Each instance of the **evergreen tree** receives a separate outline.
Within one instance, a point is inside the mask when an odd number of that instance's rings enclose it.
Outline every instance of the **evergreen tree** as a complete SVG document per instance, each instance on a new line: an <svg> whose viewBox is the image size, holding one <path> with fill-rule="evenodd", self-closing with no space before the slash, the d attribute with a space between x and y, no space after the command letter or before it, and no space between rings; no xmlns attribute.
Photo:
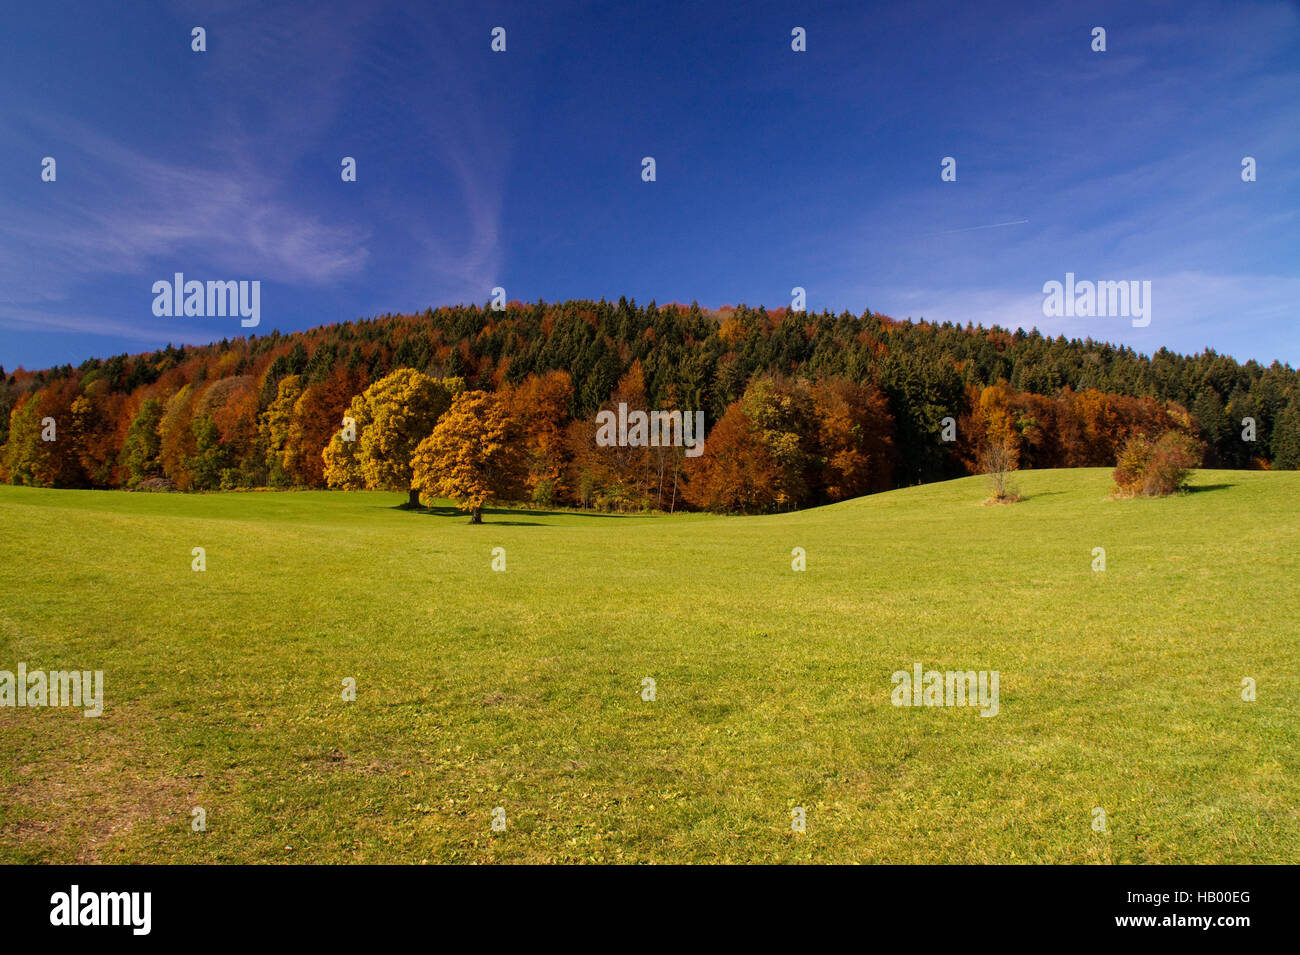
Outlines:
<svg viewBox="0 0 1300 955"><path fill-rule="evenodd" d="M1275 469L1300 470L1300 396L1291 399L1278 416L1274 426L1271 447L1273 457L1272 464Z"/></svg>

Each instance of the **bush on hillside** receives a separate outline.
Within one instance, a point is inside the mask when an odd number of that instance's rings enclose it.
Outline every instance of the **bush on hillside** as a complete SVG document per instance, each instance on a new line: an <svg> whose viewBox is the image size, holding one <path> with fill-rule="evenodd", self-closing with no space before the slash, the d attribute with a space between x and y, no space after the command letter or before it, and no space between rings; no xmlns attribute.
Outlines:
<svg viewBox="0 0 1300 955"><path fill-rule="evenodd" d="M1009 474L1019 468L1019 449L1015 437L1009 433L996 438L990 438L982 448L979 457L980 470L987 476L992 494L985 504L1014 503L1021 501L1021 495Z"/></svg>
<svg viewBox="0 0 1300 955"><path fill-rule="evenodd" d="M1131 436L1121 449L1113 476L1116 483L1115 497L1164 496L1175 493L1184 487L1191 470L1200 465L1204 449L1202 445L1189 435L1179 431L1167 431L1154 443L1141 434Z"/></svg>

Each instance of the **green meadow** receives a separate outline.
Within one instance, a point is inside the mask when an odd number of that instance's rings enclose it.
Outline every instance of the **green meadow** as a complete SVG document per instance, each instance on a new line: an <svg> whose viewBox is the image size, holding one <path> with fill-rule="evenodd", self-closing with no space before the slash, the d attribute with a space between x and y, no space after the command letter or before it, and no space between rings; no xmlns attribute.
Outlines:
<svg viewBox="0 0 1300 955"><path fill-rule="evenodd" d="M1017 473L1023 503L988 507L982 478L909 488L803 512L761 517L627 516L492 509L477 528L448 506L406 512L400 494L325 492L190 495L0 488L0 670L103 670L104 714L95 720L72 708L0 708L0 862L394 862L1291 863L1300 847L1300 472L1196 471L1193 491L1167 499L1111 501L1108 469ZM919 663L927 669L1000 672L999 713L988 719L975 707L894 707L891 674ZM191 570L193 547L206 549L206 571ZM792 549L806 550L806 571L792 571ZM1105 572L1093 571L1093 548L1105 548ZM205 810L206 831L192 830L193 808ZM1256 681L1257 700L1242 700L1245 677ZM806 832L791 831L796 807L806 814ZM491 568L496 547L505 548L505 572ZM492 830L494 808L505 810L505 831ZM355 679L356 701L343 700L344 679Z"/></svg>

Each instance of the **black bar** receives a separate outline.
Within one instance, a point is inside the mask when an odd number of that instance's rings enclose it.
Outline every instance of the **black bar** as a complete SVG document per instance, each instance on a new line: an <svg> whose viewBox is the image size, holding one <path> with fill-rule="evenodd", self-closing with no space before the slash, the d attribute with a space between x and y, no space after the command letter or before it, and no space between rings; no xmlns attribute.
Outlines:
<svg viewBox="0 0 1300 955"><path fill-rule="evenodd" d="M493 946L513 930L540 942L562 940L606 924L632 945L647 932L668 944L684 921L733 937L764 934L777 925L816 934L839 927L854 937L911 945L927 937L945 946L991 938L987 933L1042 933L1049 939L1135 938L1184 942L1194 937L1231 945L1258 930L1282 932L1291 873L1279 867L874 867L817 872L685 872L571 873L496 871L459 866L454 872L423 867L341 867L269 866L211 867L67 867L0 867L0 896L7 941L34 936L118 939L133 943L256 938L259 942L332 943L425 932L431 941L487 932ZM83 904L88 893L149 892L149 934L136 935L132 926L51 925L55 893L69 894L76 884ZM1125 920L1153 918L1147 925Z"/></svg>

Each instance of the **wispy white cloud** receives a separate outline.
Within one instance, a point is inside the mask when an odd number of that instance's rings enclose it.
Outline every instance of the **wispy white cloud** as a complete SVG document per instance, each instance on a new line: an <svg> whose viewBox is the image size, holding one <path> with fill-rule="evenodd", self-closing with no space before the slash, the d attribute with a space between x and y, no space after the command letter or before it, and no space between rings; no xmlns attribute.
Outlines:
<svg viewBox="0 0 1300 955"><path fill-rule="evenodd" d="M510 140L484 105L485 93L464 69L468 54L456 54L461 37L450 34L434 10L407 16L378 4L332 4L307 22L293 8L235 4L219 10L177 3L183 22L203 22L220 63L220 90L199 84L190 100L209 105L201 143L143 142L91 118L51 114L18 100L0 120L0 137L38 156L53 151L59 160L59 182L34 195L22 190L0 195L0 327L95 332L95 315L102 310L104 334L123 329L109 308L90 302L86 290L117 277L137 278L145 290L174 270L262 280L308 291L370 280L365 301L409 307L456 299L484 299L491 287L502 282L501 224ZM355 193L361 206L320 202L329 181L304 179L304 167L319 166L323 155L336 170L339 155L357 153L363 178ZM379 156L422 157L452 188L412 198L408 181L376 175ZM438 108L400 93L369 102L356 102L357 89L407 90L432 75ZM58 310L47 323L34 321L43 307Z"/></svg>
<svg viewBox="0 0 1300 955"><path fill-rule="evenodd" d="M162 341L169 341L176 344L199 344L212 341L214 337L210 327L178 322L168 325L150 315L148 321L121 321L90 313L56 309L3 306L0 310L0 327L16 331L68 333L78 335L101 335L136 342L155 344Z"/></svg>
<svg viewBox="0 0 1300 955"><path fill-rule="evenodd" d="M1044 317L1042 287L1010 288L982 287L942 291L913 287L886 287L873 290L872 300L882 303L877 309L898 318L911 317L936 322L1035 329L1050 337L1084 338L1121 343L1148 353L1164 346L1192 354L1209 346L1221 351L1222 328L1232 325L1240 332L1275 328L1295 312L1295 302L1300 300L1300 277L1273 275L1247 276L1184 271L1143 276L1151 282L1151 325L1135 329L1127 317ZM1292 321L1289 338L1283 337L1279 358L1300 354L1300 326ZM1078 280L1095 280L1112 277L1080 274ZM1243 360L1263 355L1233 355ZM1064 274L1043 279L1064 281Z"/></svg>
<svg viewBox="0 0 1300 955"><path fill-rule="evenodd" d="M492 74L483 75L481 51L464 49L464 34L431 10L407 13L408 29L387 32L380 42L370 45L359 67L369 85L391 90L430 89L433 107L414 108L408 93L374 103L367 115L368 132L382 141L400 142L404 155L427 157L422 181L437 180L450 186L411 204L404 190L395 187L372 202L410 240L393 293L421 303L486 299L492 286L511 283L503 273L504 253L501 236L513 142L512 130L493 106Z"/></svg>
<svg viewBox="0 0 1300 955"><path fill-rule="evenodd" d="M1130 27L1099 9L1088 22L1112 23L1110 53L1034 65L1016 111L985 113L958 152L959 181L938 187L938 156L925 184L906 183L861 211L861 219L817 238L825 247L851 249L852 255L817 275L838 302L943 321L1037 327L1046 333L1115 340L1149 351L1164 346L1193 351L1208 346L1245 358L1300 360L1296 315L1297 281L1288 268L1300 253L1300 212L1290 200L1300 180L1295 123L1283 121L1289 104L1300 102L1300 75L1266 66L1293 42L1297 9L1265 4L1231 9L1199 4L1191 12ZM1041 312L1041 283L1062 279L1068 270L1085 280L1152 280L1155 312L1151 326L1135 330L1123 319L1045 319ZM1059 42L1060 26L1071 21L1060 6L1046 7L1020 24L1003 41L1032 46ZM1262 171L1256 184L1240 181L1240 159L1255 155ZM1013 228L969 227L1028 218Z"/></svg>
<svg viewBox="0 0 1300 955"><path fill-rule="evenodd" d="M207 266L288 283L327 283L357 273L369 254L353 227L328 223L284 198L279 184L247 168L237 173L222 165L204 167L165 162L64 117L32 119L34 125L62 135L65 144L59 149L61 181L48 187L48 202L21 204L14 196L0 201L0 235L8 248L29 248L49 266L44 273L57 289L67 290L84 281L104 275L134 274L190 258ZM66 185L75 175L82 179L75 185Z"/></svg>

